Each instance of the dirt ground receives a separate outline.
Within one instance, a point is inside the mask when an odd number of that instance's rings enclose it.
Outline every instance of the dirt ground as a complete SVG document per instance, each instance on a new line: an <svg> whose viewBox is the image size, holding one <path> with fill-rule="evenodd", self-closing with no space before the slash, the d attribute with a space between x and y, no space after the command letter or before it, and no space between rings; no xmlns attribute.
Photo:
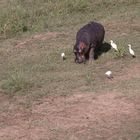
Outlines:
<svg viewBox="0 0 140 140"><path fill-rule="evenodd" d="M101 140L133 140L131 139L140 140L140 131L139 127L140 121L140 105L139 98L133 100L126 97L119 93L102 93L97 95L94 93L77 93L67 97L61 96L49 97L39 100L34 103L30 109L28 108L26 109L16 105L13 101L9 102L9 99L5 96L1 94L0 99L1 103L5 101L5 107L7 104L8 108L0 114L0 139L3 140L65 140L94 140L92 139Z"/></svg>

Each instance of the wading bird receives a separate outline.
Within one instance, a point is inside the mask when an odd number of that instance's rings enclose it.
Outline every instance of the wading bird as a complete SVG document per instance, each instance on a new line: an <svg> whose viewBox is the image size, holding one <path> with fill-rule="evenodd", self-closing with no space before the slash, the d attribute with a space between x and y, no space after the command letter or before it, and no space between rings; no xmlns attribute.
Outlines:
<svg viewBox="0 0 140 140"><path fill-rule="evenodd" d="M134 59L136 57L134 51L132 49L130 44L128 44L129 50L129 52L132 56Z"/></svg>
<svg viewBox="0 0 140 140"><path fill-rule="evenodd" d="M110 79L113 78L112 73L111 71L107 71L105 74L107 77L108 78Z"/></svg>
<svg viewBox="0 0 140 140"><path fill-rule="evenodd" d="M110 40L110 41L112 48L114 48L117 52L118 50L117 45L112 41L114 40Z"/></svg>
<svg viewBox="0 0 140 140"><path fill-rule="evenodd" d="M65 60L66 58L65 53L61 53L62 60Z"/></svg>

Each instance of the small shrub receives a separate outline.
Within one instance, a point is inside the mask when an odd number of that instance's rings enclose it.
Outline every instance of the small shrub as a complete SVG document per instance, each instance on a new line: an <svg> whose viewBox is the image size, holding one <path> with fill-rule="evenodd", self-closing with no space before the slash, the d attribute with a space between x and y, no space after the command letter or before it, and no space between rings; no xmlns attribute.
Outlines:
<svg viewBox="0 0 140 140"><path fill-rule="evenodd" d="M126 56L126 51L125 47L118 47L118 51L114 51L113 55L115 59L116 58L122 58Z"/></svg>
<svg viewBox="0 0 140 140"><path fill-rule="evenodd" d="M11 75L10 74L8 78L2 85L2 89L7 93L13 93L17 92L21 90L24 90L30 87L31 85L31 83L27 82L25 79L23 75L23 73L17 72L15 73Z"/></svg>
<svg viewBox="0 0 140 140"><path fill-rule="evenodd" d="M94 76L90 73L86 75L86 83L87 85L91 85L93 82L94 81L93 77Z"/></svg>
<svg viewBox="0 0 140 140"><path fill-rule="evenodd" d="M15 8L10 8L6 11L2 12L4 13L0 15L0 19L2 22L0 24L0 33L3 38L7 38L15 36L27 31L28 31L27 19L26 15L27 17L27 13L23 8L19 7L13 7Z"/></svg>

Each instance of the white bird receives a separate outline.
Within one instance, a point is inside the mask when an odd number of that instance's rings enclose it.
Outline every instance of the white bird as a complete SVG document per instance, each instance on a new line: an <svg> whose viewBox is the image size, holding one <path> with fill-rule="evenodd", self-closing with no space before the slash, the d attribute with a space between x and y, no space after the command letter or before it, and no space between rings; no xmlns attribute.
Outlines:
<svg viewBox="0 0 140 140"><path fill-rule="evenodd" d="M61 56L64 61L66 58L65 53L61 53Z"/></svg>
<svg viewBox="0 0 140 140"><path fill-rule="evenodd" d="M134 51L132 49L130 44L128 44L130 54L131 54L134 59L136 57Z"/></svg>
<svg viewBox="0 0 140 140"><path fill-rule="evenodd" d="M112 73L112 71L108 71L104 74L110 79L113 78Z"/></svg>
<svg viewBox="0 0 140 140"><path fill-rule="evenodd" d="M117 52L118 50L117 45L112 41L114 40L110 40L110 41L112 48L114 48Z"/></svg>

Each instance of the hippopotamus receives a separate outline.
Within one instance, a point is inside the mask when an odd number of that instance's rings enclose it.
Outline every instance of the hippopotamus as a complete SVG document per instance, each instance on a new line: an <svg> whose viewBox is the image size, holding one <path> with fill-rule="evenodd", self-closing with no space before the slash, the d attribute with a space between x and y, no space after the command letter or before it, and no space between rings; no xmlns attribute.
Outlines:
<svg viewBox="0 0 140 140"><path fill-rule="evenodd" d="M105 34L105 30L103 26L99 23L92 21L85 25L81 28L78 31L76 35L76 42L74 46L73 51L75 55L75 62L78 63L83 63L83 62L85 63L87 59L92 60L94 59L94 50L100 48L102 45L104 38Z"/></svg>

